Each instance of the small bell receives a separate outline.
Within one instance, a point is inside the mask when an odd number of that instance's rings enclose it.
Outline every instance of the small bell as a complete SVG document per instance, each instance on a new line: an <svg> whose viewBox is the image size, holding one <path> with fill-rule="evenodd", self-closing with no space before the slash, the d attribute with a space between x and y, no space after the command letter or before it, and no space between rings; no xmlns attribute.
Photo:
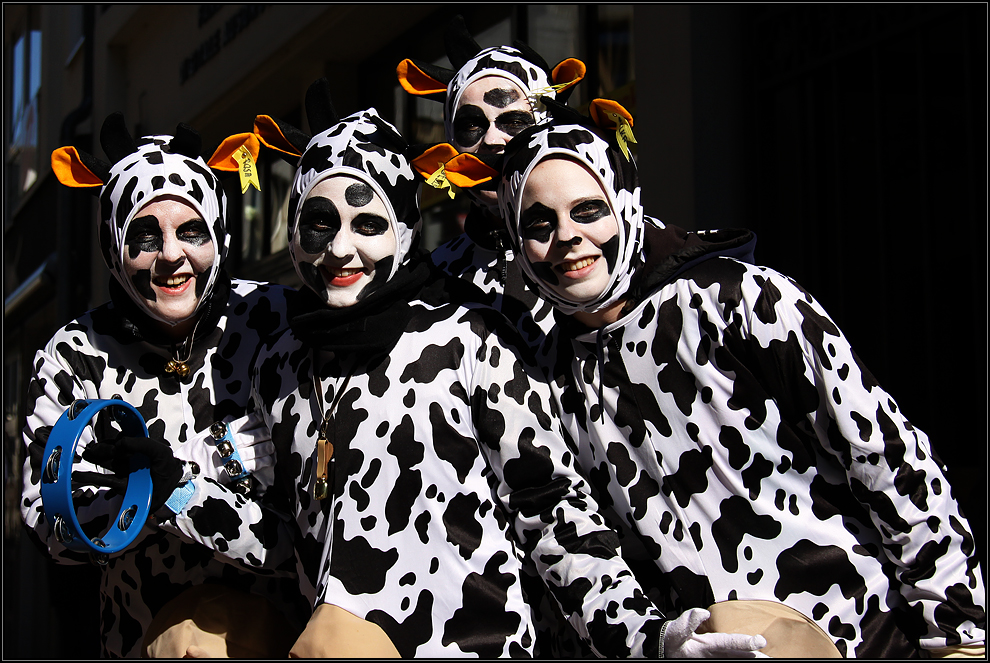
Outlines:
<svg viewBox="0 0 990 663"><path fill-rule="evenodd" d="M314 494L314 498L318 500L324 500L327 496L328 484L326 478L318 478L314 486L313 492Z"/></svg>
<svg viewBox="0 0 990 663"><path fill-rule="evenodd" d="M165 372L171 372L176 374L180 379L184 378L188 375L190 370L188 365L184 362L171 359L165 364Z"/></svg>

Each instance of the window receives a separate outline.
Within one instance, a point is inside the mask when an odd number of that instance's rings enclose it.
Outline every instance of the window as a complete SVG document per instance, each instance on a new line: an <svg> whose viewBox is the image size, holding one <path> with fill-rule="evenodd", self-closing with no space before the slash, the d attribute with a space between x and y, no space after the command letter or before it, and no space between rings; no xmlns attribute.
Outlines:
<svg viewBox="0 0 990 663"><path fill-rule="evenodd" d="M581 45L581 29L582 17L579 5L530 5L527 9L527 19L528 35L521 37L540 54L551 68L567 58L578 58L588 64L586 55ZM589 102L586 80L575 87L567 104L574 107L580 107Z"/></svg>
<svg viewBox="0 0 990 663"><path fill-rule="evenodd" d="M633 5L618 5L605 4L597 6L598 53L597 58L598 86L597 95L615 100L623 104L630 112L634 112L635 102L634 87L635 71L632 22L633 12Z"/></svg>
<svg viewBox="0 0 990 663"><path fill-rule="evenodd" d="M285 161L276 157L269 157L258 162L260 191L250 186L247 192L234 198L241 200L242 230L240 240L240 261L250 263L287 248L287 218L288 196L295 170Z"/></svg>
<svg viewBox="0 0 990 663"><path fill-rule="evenodd" d="M42 37L40 29L36 26L39 12L29 10L27 28L15 40L10 59L11 66L10 77L12 88L10 92L11 110L10 144L8 151L8 202L11 209L19 203L24 193L30 189L38 177L37 147L38 137L38 105L41 86L41 53Z"/></svg>

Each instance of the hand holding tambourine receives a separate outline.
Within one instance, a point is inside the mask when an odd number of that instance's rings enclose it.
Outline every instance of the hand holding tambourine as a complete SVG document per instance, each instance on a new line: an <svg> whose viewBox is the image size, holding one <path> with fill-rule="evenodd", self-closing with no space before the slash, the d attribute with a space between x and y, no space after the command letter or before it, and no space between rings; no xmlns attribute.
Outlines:
<svg viewBox="0 0 990 663"><path fill-rule="evenodd" d="M75 400L58 420L50 432L43 456L41 490L43 510L57 541L72 550L107 555L126 549L137 536L149 516L163 505L183 478L182 463L174 458L167 443L149 437L144 419L134 407L119 399L89 400ZM73 485L87 484L108 487L123 494L123 504L106 532L95 536L87 535L78 521L72 495ZM108 474L71 470L77 457L76 448L85 430L97 418L94 428L96 440L86 446L81 457L112 472Z"/></svg>

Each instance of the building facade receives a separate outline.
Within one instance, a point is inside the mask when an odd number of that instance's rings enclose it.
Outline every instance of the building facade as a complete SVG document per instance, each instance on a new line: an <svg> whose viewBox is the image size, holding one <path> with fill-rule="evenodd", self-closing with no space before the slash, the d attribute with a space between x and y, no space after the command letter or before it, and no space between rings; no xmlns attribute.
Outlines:
<svg viewBox="0 0 990 663"><path fill-rule="evenodd" d="M61 187L51 171L50 153L64 144L101 156L98 133L105 116L121 110L133 136L171 132L183 121L201 132L205 156L228 134L250 131L255 114L268 114L307 130L303 98L310 83L326 75L340 116L374 105L414 143L442 139L441 105L402 92L394 68L406 56L445 65L443 27L459 12L482 47L525 40L553 65L567 57L580 57L590 71L570 101L580 107L599 95L617 99L633 112L644 201L648 214L687 228L746 226L758 232L757 260L795 278L825 304L863 359L950 466L949 476L985 551L985 475L986 342L986 5L626 5L404 4L4 5L4 352L4 656L18 658L96 657L96 567L55 567L22 533L18 512L26 383L34 353L61 325L108 298L108 274L98 248L95 197ZM268 155L259 162L261 189L242 195L234 181L227 182L233 247L227 264L233 276L298 285L286 248L285 210L292 166ZM422 195L426 246L437 246L458 231L466 205L427 189Z"/></svg>

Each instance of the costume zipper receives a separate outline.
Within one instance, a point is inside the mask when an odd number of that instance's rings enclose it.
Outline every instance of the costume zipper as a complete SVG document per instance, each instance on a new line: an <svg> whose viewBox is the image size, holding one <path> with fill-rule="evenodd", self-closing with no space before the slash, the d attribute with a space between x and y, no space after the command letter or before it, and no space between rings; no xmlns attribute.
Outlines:
<svg viewBox="0 0 990 663"><path fill-rule="evenodd" d="M492 231L495 242L495 249L497 253L497 267L500 273L500 284L504 286L506 284L507 272L507 262L505 256L505 247L501 235L498 231Z"/></svg>
<svg viewBox="0 0 990 663"><path fill-rule="evenodd" d="M608 342L605 338L605 327L601 327L596 334L596 354L598 362L599 380L598 378L599 405L604 413L605 407L603 393L605 354L605 346Z"/></svg>

